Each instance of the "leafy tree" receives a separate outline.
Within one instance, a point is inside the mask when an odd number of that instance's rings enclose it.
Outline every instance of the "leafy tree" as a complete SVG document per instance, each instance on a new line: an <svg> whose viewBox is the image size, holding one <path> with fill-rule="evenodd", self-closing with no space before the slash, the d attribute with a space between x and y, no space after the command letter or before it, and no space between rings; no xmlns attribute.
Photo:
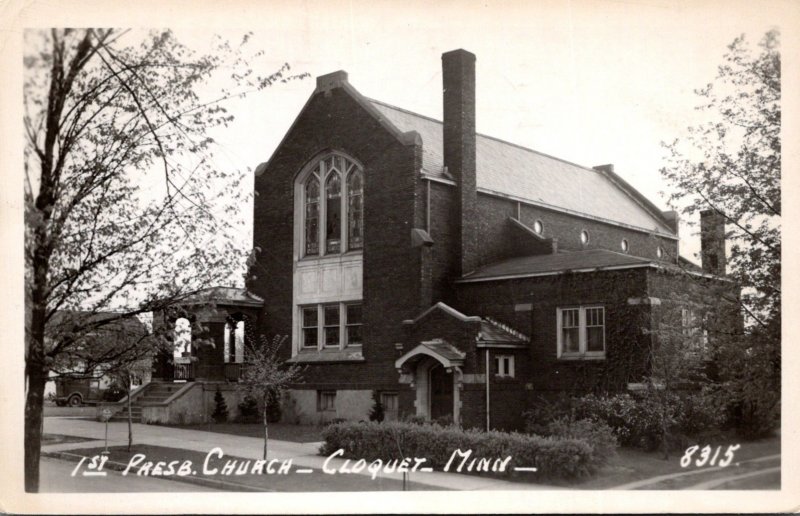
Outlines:
<svg viewBox="0 0 800 516"><path fill-rule="evenodd" d="M689 388L700 388L707 380L705 372L705 360L708 356L708 333L704 331L703 323L709 310L717 308L714 303L709 304L688 294L676 294L663 299L660 305L653 306L652 327L644 331L651 336L648 352L649 369L644 383L645 389L638 401L644 412L651 414L659 429L660 447L665 460L669 459L670 446L677 436L680 409L679 396Z"/></svg>
<svg viewBox="0 0 800 516"><path fill-rule="evenodd" d="M727 273L741 288L740 295L725 289L716 291L722 301L738 303L745 315L745 325L718 325L714 334L719 377L715 390L732 410L745 418L739 423L768 432L774 426L779 409L781 356L781 139L781 67L778 30L771 30L761 39L757 53L753 51L743 35L730 44L714 81L696 92L702 101L698 109L707 121L688 128L687 136L665 145L668 155L661 173L675 191L669 197L670 204L690 217L704 210L710 210L724 218L729 249Z"/></svg>
<svg viewBox="0 0 800 516"><path fill-rule="evenodd" d="M708 208L724 217L730 249L727 273L743 287L741 302L751 323L766 328L774 321L780 321L781 255L780 221L781 211L780 72L779 35L777 31L769 31L760 42L760 53L754 56L743 36L737 37L729 47L715 81L696 91L703 103L697 108L709 120L689 128L686 137L664 145L668 153L667 162L660 172L675 191L669 197L670 204L681 208L682 213L691 217Z"/></svg>
<svg viewBox="0 0 800 516"><path fill-rule="evenodd" d="M237 386L245 396L249 396L258 401L262 417L264 436L263 459L267 459L269 433L268 429L270 404L279 403L283 394L290 384L300 381L303 370L297 364L287 365L280 357L280 349L287 340L286 336L275 336L271 341L262 335L257 339L252 338L252 332L248 331L246 335L250 337L245 339L245 358L247 363Z"/></svg>
<svg viewBox="0 0 800 516"><path fill-rule="evenodd" d="M106 29L26 31L24 63L25 201L25 274L26 334L25 479L27 491L38 491L43 392L51 368L79 346L81 339L113 323L165 307L202 286L229 283L233 271L241 270L244 258L234 222L242 197L238 186L242 176L213 165L214 142L208 132L228 125L233 118L222 105L225 100L265 88L275 82L293 79L286 64L264 77L252 71L255 60L244 54L249 34L236 47L219 38L206 54L195 53L180 43L170 31L144 33ZM110 349L103 357L108 371L131 361L130 355L150 352L126 349ZM54 315L64 309L83 311L86 315L59 329L51 325ZM213 92L222 71L231 75L223 80L232 87ZM94 314L114 311L114 318L95 318ZM144 347L167 343L159 335Z"/></svg>

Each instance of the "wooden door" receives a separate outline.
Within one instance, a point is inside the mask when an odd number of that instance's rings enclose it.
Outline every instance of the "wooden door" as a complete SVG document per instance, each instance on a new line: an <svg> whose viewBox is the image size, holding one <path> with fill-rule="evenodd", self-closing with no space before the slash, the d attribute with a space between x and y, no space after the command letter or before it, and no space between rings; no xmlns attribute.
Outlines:
<svg viewBox="0 0 800 516"><path fill-rule="evenodd" d="M442 365L436 365L430 371L430 393L431 419L436 419L440 417L447 416L452 417L453 411L453 374L449 374Z"/></svg>

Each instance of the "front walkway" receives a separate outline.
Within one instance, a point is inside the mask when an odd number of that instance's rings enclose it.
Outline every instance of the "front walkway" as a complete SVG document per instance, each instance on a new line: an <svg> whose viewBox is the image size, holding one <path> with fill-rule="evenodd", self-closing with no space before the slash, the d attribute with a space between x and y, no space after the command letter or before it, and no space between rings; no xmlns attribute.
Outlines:
<svg viewBox="0 0 800 516"><path fill-rule="evenodd" d="M253 459L261 458L263 450L263 440L257 438L134 423L133 428L133 443L191 450L207 453L216 447L221 448L225 455ZM435 488L458 490L531 490L564 489L550 485L515 482L472 475L434 471L410 473L408 480ZM102 422L85 420L47 417L44 421L44 432L96 439L80 443L67 443L42 446L42 452L52 452L103 447L105 426ZM316 474L320 474L327 457L318 455L319 443L299 443L269 440L269 459L291 459L295 468L314 468ZM127 422L110 422L108 426L108 446L127 446ZM389 474L381 472L378 477L402 481L402 474L395 473ZM338 468L344 465L345 460L333 459L328 462L328 468ZM372 482L371 473L366 470L356 474L366 482ZM312 482L314 475L297 475Z"/></svg>

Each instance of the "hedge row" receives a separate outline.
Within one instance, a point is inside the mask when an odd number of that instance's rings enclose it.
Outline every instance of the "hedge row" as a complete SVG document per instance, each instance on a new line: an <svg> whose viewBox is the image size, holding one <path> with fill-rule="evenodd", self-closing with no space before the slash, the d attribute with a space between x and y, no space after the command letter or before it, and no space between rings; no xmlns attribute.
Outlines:
<svg viewBox="0 0 800 516"><path fill-rule="evenodd" d="M511 457L504 473L492 473L496 475L514 475L514 467L537 467L536 478L549 479L575 479L589 476L605 463L608 457L603 456L584 440L523 435L518 433L488 432L430 425L420 425L404 422L341 422L327 426L323 432L324 443L320 449L321 455L329 455L340 449L344 450L344 458L388 461L406 458L427 458L424 465L441 471L456 450L472 450L471 458L505 459ZM449 471L453 471L461 461L460 457L453 461Z"/></svg>

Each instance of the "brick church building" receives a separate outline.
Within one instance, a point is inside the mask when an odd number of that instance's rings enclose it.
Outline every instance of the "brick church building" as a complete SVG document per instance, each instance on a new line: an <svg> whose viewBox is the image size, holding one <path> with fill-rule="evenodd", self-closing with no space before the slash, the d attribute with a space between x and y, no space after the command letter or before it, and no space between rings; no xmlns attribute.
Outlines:
<svg viewBox="0 0 800 516"><path fill-rule="evenodd" d="M339 418L366 419L376 394L391 417L451 418L468 427L519 428L526 405L537 396L564 390L624 390L646 375L652 333L647 331L665 298L678 291L700 298L703 282L724 282L725 256L722 222L712 213L703 214L703 270L680 258L677 213L661 211L615 173L611 165L587 168L475 132L475 55L460 49L443 54L443 123L360 95L343 70L319 77L312 94L270 159L255 172L254 245L258 252L246 289L259 303L251 307L258 334L287 335L286 360L305 365L304 381L292 387L283 406L286 421L313 423Z"/></svg>

